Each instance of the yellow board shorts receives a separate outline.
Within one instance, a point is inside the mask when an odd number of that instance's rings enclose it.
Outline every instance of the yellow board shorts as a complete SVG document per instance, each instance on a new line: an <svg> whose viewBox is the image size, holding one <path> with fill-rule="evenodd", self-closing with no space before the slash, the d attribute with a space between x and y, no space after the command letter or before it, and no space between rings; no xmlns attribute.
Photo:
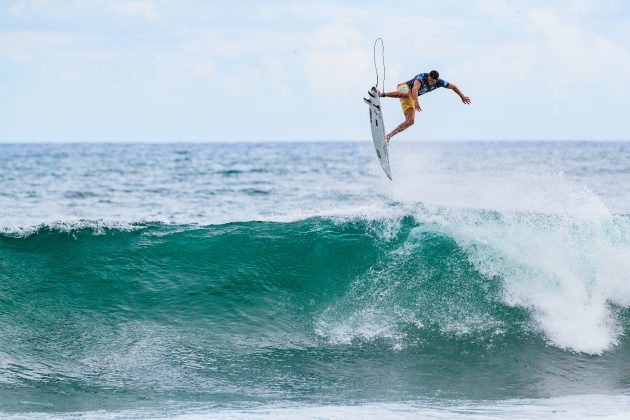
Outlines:
<svg viewBox="0 0 630 420"><path fill-rule="evenodd" d="M415 110L415 107L411 99L407 98L400 98L400 103L404 114L408 108L410 108ZM397 86L397 91L403 93L408 93L411 91L406 83L402 83Z"/></svg>

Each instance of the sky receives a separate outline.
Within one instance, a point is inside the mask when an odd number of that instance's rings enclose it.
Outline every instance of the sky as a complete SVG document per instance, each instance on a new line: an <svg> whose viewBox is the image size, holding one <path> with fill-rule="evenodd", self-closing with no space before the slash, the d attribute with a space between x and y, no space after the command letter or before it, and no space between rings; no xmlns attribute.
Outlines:
<svg viewBox="0 0 630 420"><path fill-rule="evenodd" d="M420 97L423 112L416 114L416 124L400 135L400 140L630 140L630 1L549 0L545 1L454 0L377 2L346 0L297 1L197 0L0 0L0 142L193 142L369 140L370 136L368 109L361 98L376 81L373 52L376 37L384 39L387 90L423 71L438 70L442 78L457 85L473 102L467 107L452 90L440 89ZM404 119L398 100L385 98L383 104L386 129L391 130ZM381 66L380 46L377 61Z"/></svg>

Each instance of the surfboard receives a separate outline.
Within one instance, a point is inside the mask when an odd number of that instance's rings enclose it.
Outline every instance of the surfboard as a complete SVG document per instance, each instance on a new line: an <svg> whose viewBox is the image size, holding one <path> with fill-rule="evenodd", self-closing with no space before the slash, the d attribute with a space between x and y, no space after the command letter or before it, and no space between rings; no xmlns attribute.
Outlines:
<svg viewBox="0 0 630 420"><path fill-rule="evenodd" d="M370 91L368 91L368 98L364 98L364 100L369 106L369 111L372 137L377 157L385 173L390 180L392 180L387 149L387 143L385 139L385 130L381 108L380 99L377 94L376 88L372 87Z"/></svg>

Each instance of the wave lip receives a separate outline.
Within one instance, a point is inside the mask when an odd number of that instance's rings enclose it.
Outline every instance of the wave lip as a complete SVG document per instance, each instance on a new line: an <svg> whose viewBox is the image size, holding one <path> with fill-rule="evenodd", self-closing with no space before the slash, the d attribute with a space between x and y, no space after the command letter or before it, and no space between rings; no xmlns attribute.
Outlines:
<svg viewBox="0 0 630 420"><path fill-rule="evenodd" d="M480 221L474 218L449 227L454 237L466 250L478 271L485 276L500 278L503 289L503 300L507 305L527 308L550 342L560 347L593 354L598 354L618 344L623 328L618 322L614 307L627 308L630 301L630 291L625 287L630 269L630 221L623 216L587 221L566 216L510 213L503 213L495 220Z"/></svg>
<svg viewBox="0 0 630 420"><path fill-rule="evenodd" d="M344 299L333 304L318 322L317 333L333 342L348 343L355 339L387 338L399 346L404 346L405 336L401 325L414 325L421 329L439 323L438 329L446 334L465 335L501 335L516 327L525 335L537 330L549 344L563 349L590 354L600 354L617 346L628 327L625 315L630 305L630 291L626 285L630 271L630 219L623 216L585 220L581 217L515 212L491 212L466 209L435 212L424 209L413 217L419 225L412 228L408 237L385 258L386 263L373 265L370 270L352 284ZM505 318L505 307L526 310L530 321L524 325ZM440 283L444 294L433 295L427 285ZM428 253L433 248L435 258L426 263ZM437 281L426 274L438 271ZM447 285L454 282L459 286L449 290Z"/></svg>

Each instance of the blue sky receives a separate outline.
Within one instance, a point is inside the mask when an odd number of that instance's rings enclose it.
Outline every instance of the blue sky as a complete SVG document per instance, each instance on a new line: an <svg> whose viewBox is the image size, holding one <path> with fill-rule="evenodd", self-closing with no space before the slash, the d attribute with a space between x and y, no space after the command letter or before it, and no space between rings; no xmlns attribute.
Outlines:
<svg viewBox="0 0 630 420"><path fill-rule="evenodd" d="M423 111L416 116L416 124L398 137L405 140L540 140L545 139L630 140L630 2L606 0L596 1L403 1L393 2L325 1L80 0L0 0L0 142L110 141L115 142L361 140L370 136L366 106L361 99L375 80L372 52L375 37L384 38L388 89L420 72L438 69L444 79L456 83L474 102L465 107L452 91L441 89L421 97ZM385 98L384 111L387 129L395 127L403 118L397 101Z"/></svg>

